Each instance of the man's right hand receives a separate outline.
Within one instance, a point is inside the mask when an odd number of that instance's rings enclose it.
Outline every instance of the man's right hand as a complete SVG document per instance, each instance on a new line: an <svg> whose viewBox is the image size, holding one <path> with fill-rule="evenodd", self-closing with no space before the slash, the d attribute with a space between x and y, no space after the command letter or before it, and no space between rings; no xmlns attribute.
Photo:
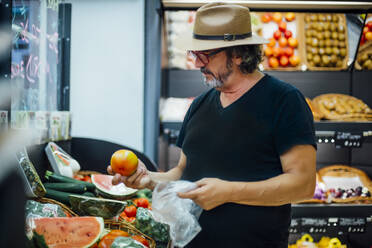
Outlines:
<svg viewBox="0 0 372 248"><path fill-rule="evenodd" d="M107 171L110 175L114 175L112 182L113 185L116 185L120 183L124 183L127 187L138 189L147 188L153 189L154 187L154 183L151 178L150 173L147 169L143 162L139 160L138 162L138 166L136 172L132 175L128 177L123 176L117 173L115 174L112 170L111 166L107 166Z"/></svg>

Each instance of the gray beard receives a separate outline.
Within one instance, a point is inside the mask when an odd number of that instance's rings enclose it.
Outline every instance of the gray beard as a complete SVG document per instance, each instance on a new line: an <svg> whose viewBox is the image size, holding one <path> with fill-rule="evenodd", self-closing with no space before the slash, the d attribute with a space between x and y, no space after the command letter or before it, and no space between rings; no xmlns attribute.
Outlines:
<svg viewBox="0 0 372 248"><path fill-rule="evenodd" d="M219 80L213 77L211 80L209 80L205 77L204 76L204 80L203 80L205 85L209 87L215 88L219 88L223 86L223 82L222 82Z"/></svg>

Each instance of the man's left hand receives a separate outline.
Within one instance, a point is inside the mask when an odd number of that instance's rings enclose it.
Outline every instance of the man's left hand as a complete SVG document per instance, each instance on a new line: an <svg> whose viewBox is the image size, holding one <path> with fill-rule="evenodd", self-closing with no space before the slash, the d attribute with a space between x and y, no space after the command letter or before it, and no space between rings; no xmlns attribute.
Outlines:
<svg viewBox="0 0 372 248"><path fill-rule="evenodd" d="M228 197L232 194L232 190L229 186L229 182L227 181L221 180L217 178L204 178L196 182L198 187L196 189L183 193L178 193L179 198L188 198L192 200L202 208L205 210L209 210L214 208L227 202L228 202Z"/></svg>

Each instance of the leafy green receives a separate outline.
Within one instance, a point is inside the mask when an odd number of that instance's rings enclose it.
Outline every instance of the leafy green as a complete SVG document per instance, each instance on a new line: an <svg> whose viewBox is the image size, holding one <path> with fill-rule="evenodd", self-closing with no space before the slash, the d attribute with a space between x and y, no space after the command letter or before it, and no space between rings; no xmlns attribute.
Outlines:
<svg viewBox="0 0 372 248"><path fill-rule="evenodd" d="M141 207L140 206L137 210L135 225L140 231L147 235L151 237L156 241L163 242L167 242L170 240L169 229L169 225L158 222L154 220L149 210Z"/></svg>

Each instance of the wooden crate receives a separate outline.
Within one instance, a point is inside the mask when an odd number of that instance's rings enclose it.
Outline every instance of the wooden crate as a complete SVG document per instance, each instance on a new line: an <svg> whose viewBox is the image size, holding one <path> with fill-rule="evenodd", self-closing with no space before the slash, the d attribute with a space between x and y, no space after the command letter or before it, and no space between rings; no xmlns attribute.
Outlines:
<svg viewBox="0 0 372 248"><path fill-rule="evenodd" d="M303 35L301 40L305 48L304 51L304 60L308 70L315 71L335 71L344 70L348 68L348 60L349 56L348 51L348 36L347 31L346 18L344 14L317 13L307 13L303 15L304 30ZM324 49L324 54L327 54L326 48L328 47L332 48L336 47L340 50L345 48L345 56L343 57L339 66L323 66L321 65L317 66L307 59L308 53L308 49L313 48L317 49L322 48ZM327 39L332 40L332 46L327 46L327 44L314 46L308 42L309 32L311 32L315 35L325 35L325 32L319 29L317 31L314 27L314 23L316 25L321 25L324 29L326 25L330 25L331 31L333 32L337 31L331 29L338 29L339 26L343 27L344 43L344 47L340 47L340 43L339 38L332 38L332 32L331 37ZM316 20L315 22L313 19L315 15L317 20L320 17L322 17L321 21ZM337 62L342 58L337 55ZM317 39L319 44L319 38L309 38L313 41L313 39ZM334 40L337 40L337 45L338 46L334 45ZM337 16L337 21L333 20L334 16ZM329 22L329 16L333 17ZM324 24L328 22L330 24ZM316 30L315 32L310 30ZM323 43L326 43L325 39ZM323 17L325 17L326 22ZM337 32L337 37L339 34Z"/></svg>

